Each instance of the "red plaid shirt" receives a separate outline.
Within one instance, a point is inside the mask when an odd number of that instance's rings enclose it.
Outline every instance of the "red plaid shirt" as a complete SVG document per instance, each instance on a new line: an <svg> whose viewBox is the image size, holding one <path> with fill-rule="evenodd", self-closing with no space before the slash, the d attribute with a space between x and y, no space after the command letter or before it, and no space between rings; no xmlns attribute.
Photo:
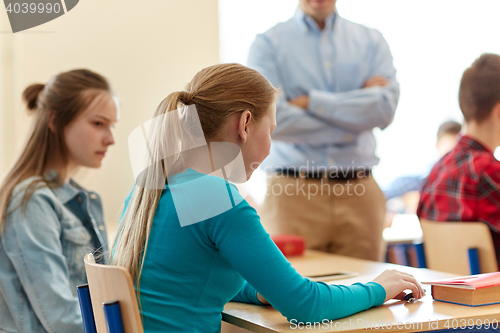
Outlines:
<svg viewBox="0 0 500 333"><path fill-rule="evenodd" d="M464 135L453 150L436 163L421 189L421 195L417 211L417 215L422 218L435 221L478 221L486 223L491 230L497 254L497 260L500 264L500 161L496 160L492 152L480 143L468 136Z"/></svg>

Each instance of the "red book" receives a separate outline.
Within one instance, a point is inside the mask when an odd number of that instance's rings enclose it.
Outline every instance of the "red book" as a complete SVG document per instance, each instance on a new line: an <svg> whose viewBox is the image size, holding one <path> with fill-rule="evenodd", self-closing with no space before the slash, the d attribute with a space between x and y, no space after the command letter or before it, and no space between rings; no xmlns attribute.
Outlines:
<svg viewBox="0 0 500 333"><path fill-rule="evenodd" d="M450 279L440 280L429 282L421 282L424 284L428 284L432 285L432 289L431 289L434 300L471 306L477 306L495 304L500 303L500 272L495 272L462 277Z"/></svg>
<svg viewBox="0 0 500 333"><path fill-rule="evenodd" d="M286 257L302 255L305 249L305 242L303 237L294 235L275 235L271 237L277 246Z"/></svg>
<svg viewBox="0 0 500 333"><path fill-rule="evenodd" d="M487 273L448 279L439 280L431 282L421 282L424 284L428 284L437 286L441 286L473 290L491 287L500 286L500 272L496 272L492 273Z"/></svg>

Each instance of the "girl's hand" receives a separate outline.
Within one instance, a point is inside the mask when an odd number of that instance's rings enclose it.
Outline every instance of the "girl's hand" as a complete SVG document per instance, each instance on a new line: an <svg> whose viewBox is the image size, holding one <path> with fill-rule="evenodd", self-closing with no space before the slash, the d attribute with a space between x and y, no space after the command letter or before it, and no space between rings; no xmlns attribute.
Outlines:
<svg viewBox="0 0 500 333"><path fill-rule="evenodd" d="M386 295L385 301L391 299L395 299L404 300L405 293L404 290L412 290L414 298L418 299L424 296L424 291L420 285L413 276L407 273L402 272L394 270L386 270L372 281L378 283L385 289Z"/></svg>

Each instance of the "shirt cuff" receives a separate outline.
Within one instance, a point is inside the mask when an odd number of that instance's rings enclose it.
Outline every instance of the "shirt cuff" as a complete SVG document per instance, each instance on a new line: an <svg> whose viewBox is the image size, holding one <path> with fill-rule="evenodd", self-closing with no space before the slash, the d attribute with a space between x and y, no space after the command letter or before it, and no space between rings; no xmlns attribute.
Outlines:
<svg viewBox="0 0 500 333"><path fill-rule="evenodd" d="M247 281L240 291L231 301L236 302L252 304L262 305L265 303L260 302L260 301L257 296L257 292Z"/></svg>

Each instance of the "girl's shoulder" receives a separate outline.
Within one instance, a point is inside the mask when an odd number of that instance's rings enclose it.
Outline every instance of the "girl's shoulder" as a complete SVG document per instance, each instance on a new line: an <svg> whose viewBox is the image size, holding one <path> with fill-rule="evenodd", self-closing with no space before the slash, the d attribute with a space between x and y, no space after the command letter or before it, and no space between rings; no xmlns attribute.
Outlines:
<svg viewBox="0 0 500 333"><path fill-rule="evenodd" d="M25 197L27 191L31 192L31 196L27 202L28 205L31 202L37 202L46 201L51 204L59 203L59 200L50 187L43 181L41 176L34 176L26 179L17 184L14 188L11 197L9 204L9 209L15 209L20 207Z"/></svg>

